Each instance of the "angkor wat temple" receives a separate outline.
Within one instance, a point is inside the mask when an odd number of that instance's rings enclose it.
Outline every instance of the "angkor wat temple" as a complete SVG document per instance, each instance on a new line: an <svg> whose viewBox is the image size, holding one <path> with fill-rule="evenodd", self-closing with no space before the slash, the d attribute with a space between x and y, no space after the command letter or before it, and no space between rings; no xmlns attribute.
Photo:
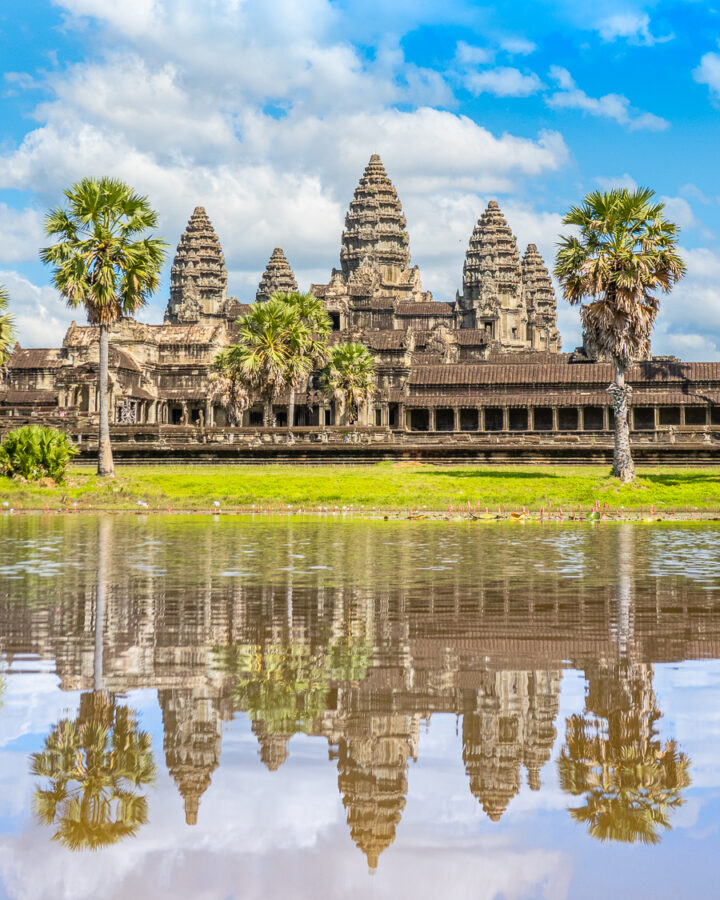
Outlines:
<svg viewBox="0 0 720 900"><path fill-rule="evenodd" d="M309 286L323 300L333 324L332 341L361 340L377 359L377 389L351 440L360 444L447 446L491 454L513 447L556 446L572 454L600 456L611 448L612 408L607 388L612 378L611 365L589 359L582 349L562 354L554 289L546 266L533 243L522 253L496 201L491 201L471 233L458 294L452 302L437 301L423 287L418 267L411 265L406 221L398 195L377 155L372 156L351 201L342 236L339 268L333 269L328 283ZM227 293L227 272L221 244L203 207L197 207L179 241L172 268L170 296L163 324L148 325L127 317L111 333L111 405L117 440L137 441L153 447L215 445L217 453L231 430L234 449L290 442L308 445L348 440L336 434L336 405L320 393L317 372L296 395L294 434L271 435L263 428L260 402L247 408L241 429L228 429L225 411L210 378L215 354L234 340L237 318L250 307ZM710 455L720 436L720 363L684 363L673 357L654 357L631 369L633 441L652 458L652 448L699 457ZM97 329L72 323L60 349L15 349L0 385L0 429L23 417L59 418L81 439L96 419ZM256 301L299 286L282 249L276 247L257 288ZM277 426L287 426L288 397L279 397L275 407Z"/></svg>

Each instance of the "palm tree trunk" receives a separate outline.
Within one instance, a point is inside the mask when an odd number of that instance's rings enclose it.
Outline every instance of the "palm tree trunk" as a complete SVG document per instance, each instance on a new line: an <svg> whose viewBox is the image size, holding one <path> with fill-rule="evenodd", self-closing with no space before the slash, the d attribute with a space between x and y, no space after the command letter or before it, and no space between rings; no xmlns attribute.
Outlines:
<svg viewBox="0 0 720 900"><path fill-rule="evenodd" d="M107 570L108 550L111 539L110 533L111 521L108 516L103 516L98 521L97 573L95 615L94 654L93 665L94 691L101 692L103 688L104 625L105 615L105 608L108 574Z"/></svg>
<svg viewBox="0 0 720 900"><path fill-rule="evenodd" d="M628 399L630 390L625 381L625 369L620 363L616 362L615 367L615 381L609 388L613 401L615 425L614 459L613 474L625 483L632 481L634 477L634 464L631 456L628 411Z"/></svg>
<svg viewBox="0 0 720 900"><path fill-rule="evenodd" d="M264 427L273 427L274 423L273 409L272 398L266 398L264 406Z"/></svg>
<svg viewBox="0 0 720 900"><path fill-rule="evenodd" d="M101 323L99 342L99 369L98 380L99 402L99 432L98 455L98 475L108 477L114 477L114 465L110 440L108 398L108 382L109 334L107 325Z"/></svg>
<svg viewBox="0 0 720 900"><path fill-rule="evenodd" d="M294 427L295 409L295 391L292 386L289 393L288 412L288 421L287 423L289 431Z"/></svg>

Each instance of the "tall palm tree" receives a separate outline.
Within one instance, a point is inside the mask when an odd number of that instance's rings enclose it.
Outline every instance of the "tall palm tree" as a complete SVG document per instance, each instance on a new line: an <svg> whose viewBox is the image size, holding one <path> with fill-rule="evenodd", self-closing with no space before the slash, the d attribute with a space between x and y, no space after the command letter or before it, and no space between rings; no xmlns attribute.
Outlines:
<svg viewBox="0 0 720 900"><path fill-rule="evenodd" d="M236 343L228 347L216 358L216 362L229 377L237 377L247 390L256 392L262 397L264 405L264 424L268 428L274 424L273 403L277 397L299 378L300 366L299 360L303 360L308 372L311 364L303 355L308 343L310 331L308 325L301 320L296 309L291 305L273 296L269 301L252 304L251 310L238 320L239 330Z"/></svg>
<svg viewBox="0 0 720 900"><path fill-rule="evenodd" d="M361 409L368 401L376 383L374 358L366 347L359 343L344 343L336 345L331 349L328 362L321 374L321 387L326 396L336 399L340 405L342 425L347 420L351 425L357 421Z"/></svg>
<svg viewBox="0 0 720 900"><path fill-rule="evenodd" d="M275 298L293 307L300 319L307 327L308 331L306 345L301 348L291 364L289 385L288 425L291 430L294 425L295 407L295 391L304 378L306 381L310 370L325 363L329 353L327 341L331 331L332 323L321 300L310 293L291 292L287 293L277 292L272 295L271 299Z"/></svg>
<svg viewBox="0 0 720 900"><path fill-rule="evenodd" d="M590 672L585 714L568 717L566 724L566 739L558 761L559 780L563 790L584 800L584 804L569 811L574 820L587 825L590 835L602 841L655 844L660 840L660 829L670 829L670 812L683 804L682 790L690 784L688 757L680 751L675 741L659 742L655 725L661 714L656 705L650 666L621 660L617 663L593 665Z"/></svg>
<svg viewBox="0 0 720 900"><path fill-rule="evenodd" d="M685 272L685 266L677 251L679 227L663 217L664 204L654 201L654 192L646 187L632 191L621 189L587 194L582 205L572 207L562 221L579 229L579 236L561 237L554 272L562 287L565 299L574 305L580 304L586 347L597 358L611 360L615 369L614 383L608 388L612 396L615 418L615 441L613 474L626 483L635 477L629 437L627 371L631 364L650 355L650 334L659 309L658 293L668 293Z"/></svg>
<svg viewBox="0 0 720 900"><path fill-rule="evenodd" d="M225 410L229 425L236 428L242 424L242 415L249 405L249 397L245 385L237 371L230 364L227 357L228 351L226 349L217 353L210 379L213 399L219 402Z"/></svg>
<svg viewBox="0 0 720 900"><path fill-rule="evenodd" d="M137 788L153 783L156 773L149 734L138 730L135 712L126 706L117 706L114 695L91 692L81 696L80 712L76 720L62 719L46 738L43 751L31 755L31 774L47 780L44 786L35 786L34 813L41 824L58 826L52 838L73 850L96 849L111 845L136 834L139 827L148 821L147 798Z"/></svg>
<svg viewBox="0 0 720 900"><path fill-rule="evenodd" d="M15 338L14 323L13 316L7 312L9 300L9 296L7 290L0 284L0 367L6 362Z"/></svg>
<svg viewBox="0 0 720 900"><path fill-rule="evenodd" d="M108 382L109 329L122 316L135 314L158 287L167 244L162 239L147 236L157 225L158 217L147 199L119 180L104 177L99 179L85 178L64 192L68 209L55 208L46 215L45 232L57 242L39 251L41 260L53 267L53 283L72 308L85 307L89 324L99 326L99 369L98 373L99 419L98 475L111 477L114 472L109 430Z"/></svg>

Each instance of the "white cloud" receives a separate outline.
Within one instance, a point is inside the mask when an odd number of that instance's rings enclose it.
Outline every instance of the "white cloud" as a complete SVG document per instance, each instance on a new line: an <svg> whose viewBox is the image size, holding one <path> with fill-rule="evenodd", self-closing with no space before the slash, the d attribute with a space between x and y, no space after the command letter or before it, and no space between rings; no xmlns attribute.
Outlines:
<svg viewBox="0 0 720 900"><path fill-rule="evenodd" d="M523 38L516 37L504 40L501 44L502 49L513 55L528 55L532 53L537 49L537 45L530 41Z"/></svg>
<svg viewBox="0 0 720 900"><path fill-rule="evenodd" d="M16 263L37 257L38 248L43 244L44 236L42 218L38 212L32 208L18 209L13 208L4 203L0 202L0 233L2 237L0 244L0 264Z"/></svg>
<svg viewBox="0 0 720 900"><path fill-rule="evenodd" d="M720 359L720 249L709 247L690 249L681 248L681 255L686 263L687 273L668 296L663 295L652 347L656 353L670 353L692 360Z"/></svg>
<svg viewBox="0 0 720 900"><path fill-rule="evenodd" d="M458 41L456 48L456 59L459 63L469 65L475 65L489 63L493 61L495 54L493 50L483 47L474 46L469 44L464 41Z"/></svg>
<svg viewBox="0 0 720 900"><path fill-rule="evenodd" d="M546 103L553 108L581 110L591 115L608 118L626 126L631 130L647 130L658 131L666 129L669 125L667 121L651 113L642 112L633 108L628 98L622 95L611 93L595 98L590 96L578 88L567 69L557 66L551 66L549 75L557 84L560 89L546 98Z"/></svg>
<svg viewBox="0 0 720 900"><path fill-rule="evenodd" d="M81 321L82 313L69 311L53 287L47 286L38 286L16 272L11 270L0 270L0 282L7 288L10 299L9 309L15 319L15 324L21 346L44 347L60 346L66 331L73 318Z"/></svg>
<svg viewBox="0 0 720 900"><path fill-rule="evenodd" d="M609 42L622 38L631 44L650 46L659 43L665 43L673 38L672 34L656 37L650 32L650 18L647 13L636 11L625 11L608 16L597 23L597 29L602 39Z"/></svg>
<svg viewBox="0 0 720 900"><path fill-rule="evenodd" d="M594 179L601 189L607 191L615 189L626 189L630 191L637 190L638 184L628 173L618 176L598 176Z"/></svg>
<svg viewBox="0 0 720 900"><path fill-rule="evenodd" d="M715 100L720 99L720 53L709 52L702 56L699 66L693 72L693 77L698 83L707 84Z"/></svg>
<svg viewBox="0 0 720 900"><path fill-rule="evenodd" d="M696 225L697 221L690 205L684 198L678 197L661 196L657 198L665 205L664 213L668 219L676 223L681 228L685 229L690 228Z"/></svg>
<svg viewBox="0 0 720 900"><path fill-rule="evenodd" d="M474 94L489 93L500 96L526 97L543 89L543 84L535 73L524 73L516 68L508 67L499 67L483 71L468 73L464 81L466 87Z"/></svg>

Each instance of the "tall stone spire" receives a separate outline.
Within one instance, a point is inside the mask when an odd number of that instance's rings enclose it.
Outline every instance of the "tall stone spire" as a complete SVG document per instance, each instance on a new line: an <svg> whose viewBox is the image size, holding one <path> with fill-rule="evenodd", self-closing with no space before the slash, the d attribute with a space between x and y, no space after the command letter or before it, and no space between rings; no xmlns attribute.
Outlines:
<svg viewBox="0 0 720 900"><path fill-rule="evenodd" d="M342 272L350 281L359 268L374 269L383 281L395 283L410 266L409 241L406 230L406 221L396 190L388 177L381 160L377 154L373 154L356 189L346 217L340 257Z"/></svg>
<svg viewBox="0 0 720 900"><path fill-rule="evenodd" d="M281 247L276 247L273 251L259 284L256 294L256 301L261 302L267 300L273 292L297 292L298 286L294 274Z"/></svg>
<svg viewBox="0 0 720 900"><path fill-rule="evenodd" d="M463 270L463 291L458 300L462 323L466 327L485 328L500 345L509 349L528 349L525 335L527 316L522 297L522 274L517 243L497 203L493 199L477 222L470 239Z"/></svg>
<svg viewBox="0 0 720 900"><path fill-rule="evenodd" d="M561 352L561 339L557 327L557 307L556 296L548 270L535 244L529 244L522 260L522 276L523 288L528 315L528 336L533 350L545 350Z"/></svg>
<svg viewBox="0 0 720 900"><path fill-rule="evenodd" d="M196 207L178 244L171 272L171 294L164 319L171 323L197 322L209 317L216 317L227 296L227 272L221 245L204 208Z"/></svg>
<svg viewBox="0 0 720 900"><path fill-rule="evenodd" d="M183 689L179 688L158 691L158 697L162 712L164 735L164 748L168 772L176 783L184 802L186 821L188 825L196 825L200 799L211 783L212 774L219 764L222 735L221 719L213 697L203 688Z"/></svg>

